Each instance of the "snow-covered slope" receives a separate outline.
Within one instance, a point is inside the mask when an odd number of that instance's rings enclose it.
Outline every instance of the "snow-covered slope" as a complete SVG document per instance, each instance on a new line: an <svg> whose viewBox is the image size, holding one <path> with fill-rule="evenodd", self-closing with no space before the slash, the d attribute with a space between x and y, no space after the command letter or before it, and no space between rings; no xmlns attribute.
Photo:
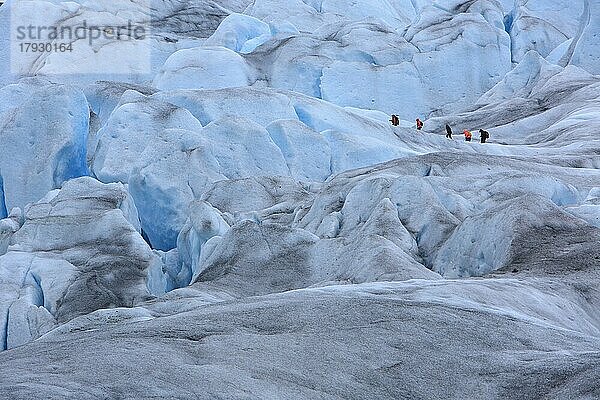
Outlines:
<svg viewBox="0 0 600 400"><path fill-rule="evenodd" d="M8 0L0 9L0 364L0 398L49 398L318 398L589 399L600 397L600 74L597 34L600 11L597 1L519 0L373 0L347 3L335 0L115 1ZM15 54L15 23L31 16L30 22L76 27L83 22L113 24L129 21L148 29L144 39L126 42L103 39L88 47L83 39L74 41L75 51ZM491 132L489 143L479 143L480 128ZM421 132L412 127L417 116L426 122ZM454 129L454 140L444 138L446 123ZM402 119L396 128L388 121L392 112ZM464 128L474 132L472 143L462 138Z"/></svg>

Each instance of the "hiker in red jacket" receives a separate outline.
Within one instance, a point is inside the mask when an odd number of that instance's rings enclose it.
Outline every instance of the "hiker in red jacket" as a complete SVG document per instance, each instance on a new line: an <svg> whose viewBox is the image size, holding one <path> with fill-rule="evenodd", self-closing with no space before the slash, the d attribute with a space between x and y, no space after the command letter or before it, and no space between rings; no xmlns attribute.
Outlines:
<svg viewBox="0 0 600 400"><path fill-rule="evenodd" d="M416 120L416 124L417 130L421 130L422 129L424 125L422 121L418 118Z"/></svg>

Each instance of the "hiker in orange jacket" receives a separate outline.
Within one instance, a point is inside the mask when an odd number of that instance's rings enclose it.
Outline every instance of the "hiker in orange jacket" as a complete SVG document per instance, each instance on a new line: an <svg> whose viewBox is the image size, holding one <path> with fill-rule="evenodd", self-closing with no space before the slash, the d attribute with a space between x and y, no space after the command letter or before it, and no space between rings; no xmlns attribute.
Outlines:
<svg viewBox="0 0 600 400"><path fill-rule="evenodd" d="M465 129L464 131L465 141L470 142L472 139L472 133L468 130Z"/></svg>

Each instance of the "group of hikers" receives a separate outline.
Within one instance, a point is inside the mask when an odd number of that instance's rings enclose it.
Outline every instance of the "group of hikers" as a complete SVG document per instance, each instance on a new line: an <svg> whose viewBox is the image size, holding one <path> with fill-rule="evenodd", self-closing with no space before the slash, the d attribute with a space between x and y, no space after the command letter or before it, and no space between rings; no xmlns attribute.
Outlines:
<svg viewBox="0 0 600 400"><path fill-rule="evenodd" d="M488 131L481 129L479 129L481 143L485 143L491 137ZM470 142L472 141L472 132L466 129L462 132L465 138L465 141ZM394 114L391 117L390 121L393 126L397 126L400 124L400 120L398 116ZM445 126L446 134L446 138L453 139L452 136L453 132L450 126L447 123ZM419 131L423 129L424 125L423 121L418 118L416 120L416 127Z"/></svg>
<svg viewBox="0 0 600 400"><path fill-rule="evenodd" d="M481 129L479 129L481 143L486 143L487 139L489 139L490 135L488 131ZM472 132L466 129L463 132L465 139L465 141L470 142L471 142L472 138ZM447 123L445 127L446 131L446 138L452 139L452 135L453 133L451 128ZM421 125L422 127L422 122Z"/></svg>

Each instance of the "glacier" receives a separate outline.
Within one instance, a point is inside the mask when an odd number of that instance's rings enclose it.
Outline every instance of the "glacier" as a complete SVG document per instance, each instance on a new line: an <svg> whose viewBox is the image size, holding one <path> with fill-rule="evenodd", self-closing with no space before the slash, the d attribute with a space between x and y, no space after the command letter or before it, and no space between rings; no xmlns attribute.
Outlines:
<svg viewBox="0 0 600 400"><path fill-rule="evenodd" d="M345 2L334 0L116 0L7 0L0 8L0 362L0 398L345 399L600 399L600 83L599 2L592 0L372 0ZM20 52L15 31L23 23L74 28L86 24L138 24L147 35L137 41L73 39L73 51ZM479 128L490 132L490 141L481 144ZM447 123L455 131L452 141L444 136ZM464 141L463 130L473 131L473 142ZM401 118L398 127L389 123L391 113ZM425 121L422 131L415 128L415 118Z"/></svg>

